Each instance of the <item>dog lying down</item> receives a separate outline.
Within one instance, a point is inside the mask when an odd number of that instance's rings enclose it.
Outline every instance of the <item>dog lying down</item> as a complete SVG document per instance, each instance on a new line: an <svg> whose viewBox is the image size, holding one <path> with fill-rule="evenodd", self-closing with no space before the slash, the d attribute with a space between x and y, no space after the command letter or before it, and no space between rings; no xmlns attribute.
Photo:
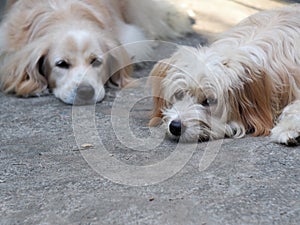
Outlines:
<svg viewBox="0 0 300 225"><path fill-rule="evenodd" d="M73 104L76 97L76 104L90 104L101 101L105 94L104 85L108 83L121 87L125 86L130 80L132 59L138 60L148 54L151 48L146 44L140 43L133 47L127 48L125 44L137 42L153 38L173 38L191 31L190 21L187 15L178 11L169 1L145 0L45 0L21 0L17 1L9 1L7 13L3 19L0 29L0 84L2 91L20 96L38 96L50 89L56 97L68 104Z"/></svg>
<svg viewBox="0 0 300 225"><path fill-rule="evenodd" d="M201 141L226 137L239 138L244 137L248 132L256 136L271 134L271 140L288 145L298 145L300 141L300 5L295 4L290 6L275 10L261 12L249 17L236 26L221 35L207 47L194 48L190 47L180 47L171 57L156 64L151 73L150 81L153 86L154 108L150 126L159 125L161 118L166 127L169 137L185 141Z"/></svg>

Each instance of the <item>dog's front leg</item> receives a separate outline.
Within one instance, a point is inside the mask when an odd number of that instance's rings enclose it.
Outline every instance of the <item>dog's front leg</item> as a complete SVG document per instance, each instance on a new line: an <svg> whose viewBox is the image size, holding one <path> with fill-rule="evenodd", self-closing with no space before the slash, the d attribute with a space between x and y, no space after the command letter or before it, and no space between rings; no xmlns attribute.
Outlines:
<svg viewBox="0 0 300 225"><path fill-rule="evenodd" d="M279 118L277 124L271 131L271 139L276 142L279 143L289 145L299 145L300 143L300 100L296 100L296 101L286 107Z"/></svg>

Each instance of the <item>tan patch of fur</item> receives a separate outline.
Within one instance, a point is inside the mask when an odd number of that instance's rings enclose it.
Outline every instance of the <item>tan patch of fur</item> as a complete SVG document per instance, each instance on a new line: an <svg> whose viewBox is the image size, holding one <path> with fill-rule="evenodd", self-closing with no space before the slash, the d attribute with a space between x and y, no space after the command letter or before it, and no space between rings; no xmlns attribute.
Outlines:
<svg viewBox="0 0 300 225"><path fill-rule="evenodd" d="M162 82L163 78L165 78L169 69L170 69L170 63L168 63L168 60L163 60L161 61L155 65L150 74L150 82L152 86L153 103L154 105L153 110L151 115L151 119L149 123L150 126L157 126L160 122L160 118L162 118L162 109L166 106L166 102L163 96L163 90L161 82Z"/></svg>
<svg viewBox="0 0 300 225"><path fill-rule="evenodd" d="M284 107L296 99L296 94L292 85L296 85L300 86L300 77L294 76L295 80L291 81L292 78L282 74L278 74L277 73L280 85L276 85L268 73L261 70L259 74L255 74L248 68L248 75L251 81L245 83L242 89L233 90L233 93L229 93L229 101L232 107L233 111L231 114L233 120L242 122L246 130L252 130L254 136L269 135L275 121L282 111Z"/></svg>
<svg viewBox="0 0 300 225"><path fill-rule="evenodd" d="M41 92L47 88L47 80L39 72L39 68L38 64L40 59L46 55L48 50L47 45L43 42L38 42L25 46L27 47L17 52L7 53L5 56L5 62L2 66L1 70L3 74L1 76L1 82L2 88L5 93L13 93L19 96L26 96L37 93ZM35 48L38 44L39 48Z"/></svg>
<svg viewBox="0 0 300 225"><path fill-rule="evenodd" d="M252 81L248 81L244 84L242 89L233 90L233 93L229 93L229 101L231 104L233 110L232 115L232 119L241 122L245 127L245 129L249 131L252 130L254 136L264 135L268 135L270 131L273 126L273 121L274 121L271 103L272 101L272 83L268 77L263 71L259 74L253 74L249 69L247 74Z"/></svg>

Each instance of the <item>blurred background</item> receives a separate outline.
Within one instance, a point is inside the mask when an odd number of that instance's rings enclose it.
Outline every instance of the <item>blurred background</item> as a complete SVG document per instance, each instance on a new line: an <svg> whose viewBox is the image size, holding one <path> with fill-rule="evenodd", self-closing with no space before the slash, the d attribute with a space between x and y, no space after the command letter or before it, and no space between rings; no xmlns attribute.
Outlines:
<svg viewBox="0 0 300 225"><path fill-rule="evenodd" d="M183 10L187 11L192 18L195 19L195 23L194 28L196 32L206 35L208 35L226 30L228 28L234 25L246 17L256 12L263 10L270 9L282 6L293 3L300 3L300 0L167 0L173 2L179 6ZM0 0L0 20L4 13L5 3L10 0Z"/></svg>
<svg viewBox="0 0 300 225"><path fill-rule="evenodd" d="M195 23L194 27L195 31L204 35L207 35L216 33L221 32L236 24L248 16L262 10L270 9L283 6L288 4L295 3L300 3L300 0L169 0L179 5L182 9L187 11L192 18L195 19Z"/></svg>

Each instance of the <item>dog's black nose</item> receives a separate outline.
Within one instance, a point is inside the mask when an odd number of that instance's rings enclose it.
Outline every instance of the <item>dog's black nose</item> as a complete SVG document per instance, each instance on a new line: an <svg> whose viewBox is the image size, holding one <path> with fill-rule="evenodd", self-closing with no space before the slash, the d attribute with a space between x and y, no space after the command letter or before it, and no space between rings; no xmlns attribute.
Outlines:
<svg viewBox="0 0 300 225"><path fill-rule="evenodd" d="M182 133L182 124L180 120L174 120L170 123L169 128L170 133L174 135L175 136L179 137Z"/></svg>
<svg viewBox="0 0 300 225"><path fill-rule="evenodd" d="M80 100L86 101L90 101L94 98L95 92L94 88L91 85L87 84L82 84L78 86L77 91L77 95Z"/></svg>

